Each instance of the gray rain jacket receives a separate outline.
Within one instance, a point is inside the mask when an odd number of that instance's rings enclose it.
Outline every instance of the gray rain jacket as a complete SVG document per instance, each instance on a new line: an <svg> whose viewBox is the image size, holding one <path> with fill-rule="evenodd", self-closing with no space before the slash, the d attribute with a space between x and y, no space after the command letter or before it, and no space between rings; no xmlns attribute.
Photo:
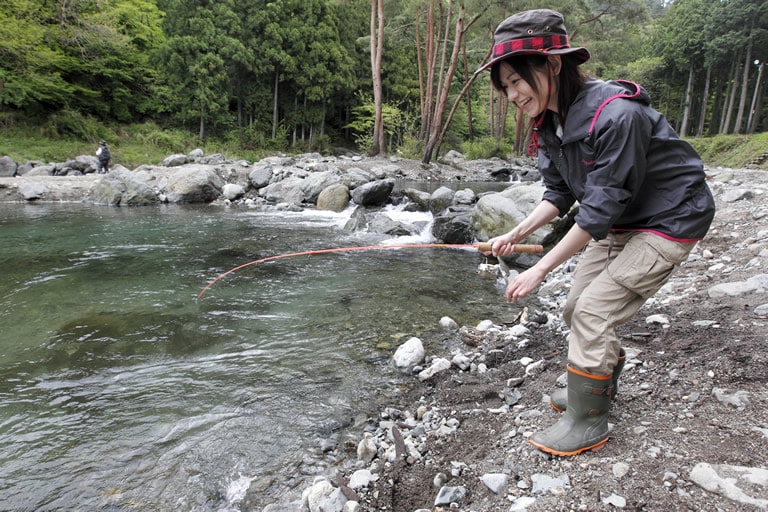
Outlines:
<svg viewBox="0 0 768 512"><path fill-rule="evenodd" d="M538 129L539 166L546 189L543 198L556 206L562 217L577 200L580 206L574 221L596 240L604 239L610 231L649 231L677 241L694 241L702 239L708 230L715 213L714 200L706 182L701 159L692 147L680 138L662 114L651 107L649 94L639 85L629 82L589 80L569 108L561 140L556 134L551 111Z"/></svg>

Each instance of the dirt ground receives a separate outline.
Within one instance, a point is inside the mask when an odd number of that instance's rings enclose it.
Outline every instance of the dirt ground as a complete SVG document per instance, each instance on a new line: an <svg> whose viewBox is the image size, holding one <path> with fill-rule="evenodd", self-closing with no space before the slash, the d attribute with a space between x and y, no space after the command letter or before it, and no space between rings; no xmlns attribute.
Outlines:
<svg viewBox="0 0 768 512"><path fill-rule="evenodd" d="M521 511L611 510L644 511L747 511L762 510L704 490L689 479L690 471L701 462L768 469L768 320L753 310L768 301L767 293L751 293L739 296L710 297L708 291L715 284L739 281L768 272L768 204L761 192L768 190L768 172L719 170L708 174L719 208L708 237L693 251L696 257L685 263L670 282L670 290L660 294L642 309L633 321L619 328L620 337L629 357L610 416L611 438L601 450L569 458L553 457L536 450L526 441L529 435L554 423L559 415L543 400L552 390L566 363L567 343L562 333L531 323L530 344L524 348L478 335L469 346L459 333L443 340L445 345L487 354L488 373L459 372L455 367L422 383L415 379L404 391L400 404L391 404L415 415L420 404L459 419L461 424L454 434L428 438L425 460L387 464L377 482L358 494L362 510L408 512L419 510L449 510L434 506L439 488L432 483L439 472L448 476L445 485L464 487L468 491L457 510L474 511L509 511L516 498L535 495L536 502ZM531 492L531 477L537 473L555 478L567 475L569 484L539 496ZM495 495L479 478L487 473L508 473L510 482L504 492ZM509 380L519 378L520 400L507 413L489 412L505 404L501 397L512 389ZM712 392L718 388L729 394L746 391L749 403L741 409L721 402ZM520 357L544 361L541 372L525 376ZM725 193L748 188L754 196L734 202L725 202ZM646 317L659 314L669 317L669 327L646 323Z"/></svg>

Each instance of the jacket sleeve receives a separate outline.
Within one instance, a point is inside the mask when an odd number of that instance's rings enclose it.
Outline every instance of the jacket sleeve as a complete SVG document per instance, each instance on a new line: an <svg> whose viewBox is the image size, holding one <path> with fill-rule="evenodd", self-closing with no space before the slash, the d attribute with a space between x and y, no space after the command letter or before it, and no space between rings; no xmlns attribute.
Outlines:
<svg viewBox="0 0 768 512"><path fill-rule="evenodd" d="M650 145L653 124L643 111L646 107L634 101L619 100L611 103L601 113L592 136L591 145L594 154L586 156L594 162L593 168L587 173L583 196L575 222L583 229L590 233L595 240L603 239L625 210L638 196L645 178L647 163L647 152Z"/></svg>
<svg viewBox="0 0 768 512"><path fill-rule="evenodd" d="M542 146L539 150L538 158L539 169L545 186L545 190L542 199L547 201L554 205L558 210L561 217L565 216L575 202L575 198L564 180L554 165L545 149Z"/></svg>

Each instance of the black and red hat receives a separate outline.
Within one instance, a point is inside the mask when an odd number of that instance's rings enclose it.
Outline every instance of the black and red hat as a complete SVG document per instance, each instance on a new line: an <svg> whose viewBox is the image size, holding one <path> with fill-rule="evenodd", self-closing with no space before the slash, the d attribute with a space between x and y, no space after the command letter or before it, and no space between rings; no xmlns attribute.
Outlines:
<svg viewBox="0 0 768 512"><path fill-rule="evenodd" d="M490 60L480 68L478 72L488 69L498 62L515 55L561 55L572 54L578 65L590 59L590 53L586 48L570 46L562 14L548 9L535 9L521 12L511 16L498 25L494 33L494 42Z"/></svg>

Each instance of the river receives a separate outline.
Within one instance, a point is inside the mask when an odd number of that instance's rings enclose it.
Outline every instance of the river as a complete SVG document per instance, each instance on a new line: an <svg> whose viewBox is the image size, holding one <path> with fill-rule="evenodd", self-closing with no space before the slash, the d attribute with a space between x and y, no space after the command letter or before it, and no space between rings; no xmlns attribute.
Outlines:
<svg viewBox="0 0 768 512"><path fill-rule="evenodd" d="M206 205L133 208L97 207L76 204L2 204L0 214L0 509L18 511L71 510L200 510L237 511L251 481L270 482L278 492L335 463L323 450L358 415L373 411L394 389L399 376L389 364L394 349L411 336L421 336L430 352L444 355L438 346L440 317L448 315L464 326L508 312L494 281L475 271L484 258L475 251L451 249L383 250L293 257L250 266L221 278L197 301L203 287L221 273L249 261L290 252L381 243L429 242L429 234L398 240L342 229L350 213L271 213ZM410 222L429 224L429 214L392 212Z"/></svg>

